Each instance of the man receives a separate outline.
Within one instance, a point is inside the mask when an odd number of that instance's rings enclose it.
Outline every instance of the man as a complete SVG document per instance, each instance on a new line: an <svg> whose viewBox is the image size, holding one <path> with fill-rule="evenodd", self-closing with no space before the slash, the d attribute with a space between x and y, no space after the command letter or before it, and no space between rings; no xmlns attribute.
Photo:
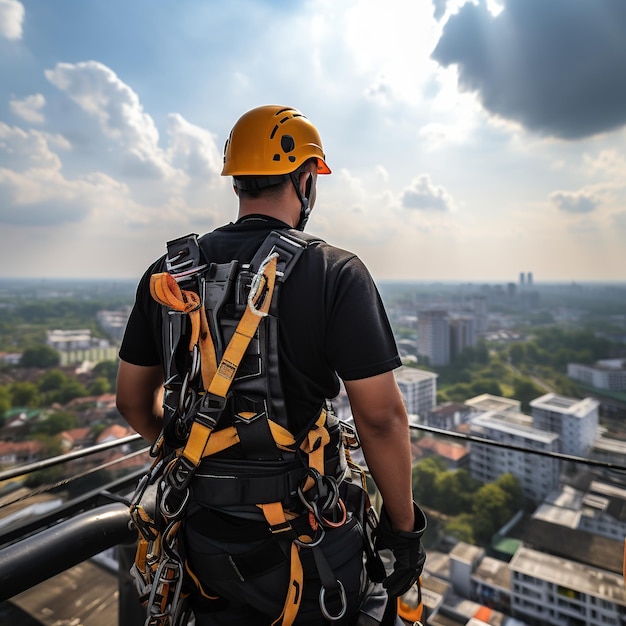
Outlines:
<svg viewBox="0 0 626 626"><path fill-rule="evenodd" d="M367 465L383 497L386 534L381 540L396 556L395 570L384 584L398 596L419 577L424 560L419 541L426 521L412 501L410 440L407 414L392 371L401 364L382 302L367 269L355 255L309 237L301 255L280 287L277 314L277 346L269 342L267 350L278 352L279 391L290 432L304 433L321 414L326 399L335 397L343 380ZM221 600L212 603L195 593L192 604L198 625L292 623L297 624L354 623L363 597L363 533L349 510L346 523L332 523L320 514L324 529L310 540L321 545L317 552L299 544L304 578L297 616L279 622L290 580L289 559L271 558L271 566L254 568L253 574L232 576L217 568L220 556L240 555L246 564L268 544L267 524L255 506L193 501L212 472L195 475L184 529L185 547L190 569L206 589ZM271 231L288 234L303 230L316 199L317 175L329 173L318 131L297 109L270 105L251 110L237 121L226 143L222 175L232 176L234 190L239 202L238 220L200 238L200 248L207 263L226 264L237 258L240 268L251 262ZM150 277L164 270L162 258L143 275L121 348L117 390L117 406L130 425L148 441L155 442L164 425L155 404L164 383L163 310L149 295ZM229 393L217 427L244 421L233 407L246 395L235 385ZM240 445L221 454L235 475L238 467L260 467ZM324 599L326 562L346 596L340 603ZM298 494L313 514L317 508L306 502L308 483ZM273 398L265 398L264 405L271 414ZM307 518L307 510L293 521ZM303 471L303 480L312 475Z"/></svg>

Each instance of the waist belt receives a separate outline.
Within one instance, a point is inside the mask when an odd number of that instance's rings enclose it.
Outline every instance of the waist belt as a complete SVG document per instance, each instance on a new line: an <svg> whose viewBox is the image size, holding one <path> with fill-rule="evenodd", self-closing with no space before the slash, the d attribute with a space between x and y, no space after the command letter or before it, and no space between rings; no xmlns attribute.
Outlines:
<svg viewBox="0 0 626 626"><path fill-rule="evenodd" d="M201 505L214 508L246 504L263 504L277 502L288 504L295 498L306 471L300 462L290 463L267 463L257 464L248 462L245 466L236 461L205 459L201 463L190 486L193 500ZM324 474L341 480L345 471L345 459L338 457L326 460Z"/></svg>

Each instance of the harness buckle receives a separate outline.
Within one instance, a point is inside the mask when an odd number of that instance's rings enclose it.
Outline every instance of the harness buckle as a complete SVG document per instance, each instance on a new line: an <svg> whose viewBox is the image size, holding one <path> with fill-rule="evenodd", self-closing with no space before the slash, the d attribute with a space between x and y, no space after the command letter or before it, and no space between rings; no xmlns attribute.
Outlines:
<svg viewBox="0 0 626 626"><path fill-rule="evenodd" d="M196 469L195 465L185 457L181 455L177 457L166 473L165 480L169 487L165 493L168 493L170 487L179 491L186 489Z"/></svg>
<svg viewBox="0 0 626 626"><path fill-rule="evenodd" d="M227 398L207 391L201 399L194 419L201 422L204 425L212 429L214 428L218 420L226 405Z"/></svg>

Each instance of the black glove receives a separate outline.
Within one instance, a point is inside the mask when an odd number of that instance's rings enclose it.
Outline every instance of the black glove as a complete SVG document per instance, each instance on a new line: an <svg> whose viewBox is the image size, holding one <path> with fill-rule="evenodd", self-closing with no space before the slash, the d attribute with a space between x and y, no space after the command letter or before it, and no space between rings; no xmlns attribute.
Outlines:
<svg viewBox="0 0 626 626"><path fill-rule="evenodd" d="M395 559L392 573L384 579L383 584L390 596L400 596L410 589L420 576L426 560L426 556L420 540L426 529L427 523L425 515L417 504L413 503L415 520L413 532L397 531L392 530L391 522L383 505L378 526L375 532L377 548L386 548L391 550Z"/></svg>

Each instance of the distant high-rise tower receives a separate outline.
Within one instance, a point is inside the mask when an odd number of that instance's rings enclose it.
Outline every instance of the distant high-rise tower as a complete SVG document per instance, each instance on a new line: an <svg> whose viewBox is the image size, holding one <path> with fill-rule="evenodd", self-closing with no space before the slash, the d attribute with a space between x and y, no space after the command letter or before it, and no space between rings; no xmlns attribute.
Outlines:
<svg viewBox="0 0 626 626"><path fill-rule="evenodd" d="M431 365L440 366L445 366L449 364L450 360L450 349L449 320L447 311L443 310L431 310L427 311L419 311L418 316L418 354L428 358Z"/></svg>
<svg viewBox="0 0 626 626"><path fill-rule="evenodd" d="M475 347L477 338L476 333L476 319L472 316L459 316L450 320L449 324L450 330L450 350L451 356L455 356L460 353L466 348L471 347Z"/></svg>
<svg viewBox="0 0 626 626"><path fill-rule="evenodd" d="M519 283L520 287L523 287L525 283L525 274L524 272L520 272L519 277Z"/></svg>
<svg viewBox="0 0 626 626"><path fill-rule="evenodd" d="M532 272L528 272L527 275L527 283L529 287L532 287L533 285L533 276Z"/></svg>
<svg viewBox="0 0 626 626"><path fill-rule="evenodd" d="M476 322L476 329L478 333L483 333L487 331L488 325L488 302L486 296L482 295L478 295L473 298L473 309Z"/></svg>

